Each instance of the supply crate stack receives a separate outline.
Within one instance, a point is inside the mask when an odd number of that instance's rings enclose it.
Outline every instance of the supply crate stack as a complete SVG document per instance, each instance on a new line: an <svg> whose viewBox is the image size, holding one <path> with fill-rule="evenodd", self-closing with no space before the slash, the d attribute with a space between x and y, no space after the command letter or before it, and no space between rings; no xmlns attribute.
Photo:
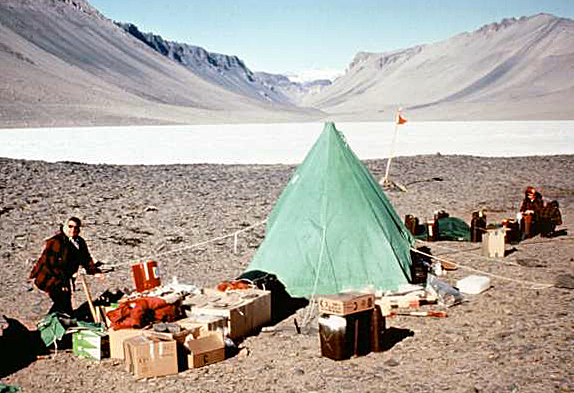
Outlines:
<svg viewBox="0 0 574 393"><path fill-rule="evenodd" d="M136 379L166 376L190 369L201 367L225 360L227 346L234 346L249 335L255 333L271 321L271 292L251 286L222 292L216 288L197 288L193 291L176 292L170 284L162 285L157 262L147 261L131 265L135 291L113 303L106 306L97 306L97 316L101 316L101 322L89 327L78 327L73 333L73 354L97 360L108 357L123 360L126 371L132 374ZM171 307L175 310L172 316ZM183 285L178 283L180 290Z"/></svg>
<svg viewBox="0 0 574 393"><path fill-rule="evenodd" d="M363 356L371 352L377 352L381 350L385 325L385 320L381 313L380 307L375 304L375 295L371 294L349 292L333 295L323 295L318 298L319 318L319 331L321 351L322 356L335 360L342 360L357 356Z"/></svg>

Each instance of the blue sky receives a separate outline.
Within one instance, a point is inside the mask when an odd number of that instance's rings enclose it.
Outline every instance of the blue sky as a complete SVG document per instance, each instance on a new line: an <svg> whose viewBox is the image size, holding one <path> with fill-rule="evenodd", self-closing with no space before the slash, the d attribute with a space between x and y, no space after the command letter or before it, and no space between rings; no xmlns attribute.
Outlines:
<svg viewBox="0 0 574 393"><path fill-rule="evenodd" d="M384 52L447 39L459 33L473 31L488 23L500 22L503 18L529 16L542 12L574 19L574 0L411 0L402 2L381 0L307 0L276 1L272 0L163 0L87 0L107 17L117 21L134 23L143 31L160 35L165 39L200 46L211 52L235 55L242 59L251 70L278 73L301 72L311 70L345 70L357 52Z"/></svg>

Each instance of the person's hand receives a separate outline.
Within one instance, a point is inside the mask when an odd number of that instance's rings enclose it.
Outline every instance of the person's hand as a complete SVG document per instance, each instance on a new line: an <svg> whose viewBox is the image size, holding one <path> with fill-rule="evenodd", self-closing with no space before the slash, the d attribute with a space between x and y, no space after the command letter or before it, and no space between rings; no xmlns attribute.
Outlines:
<svg viewBox="0 0 574 393"><path fill-rule="evenodd" d="M35 285L35 281L36 280L28 278L27 283L31 286L28 289L29 292L38 290L37 286Z"/></svg>
<svg viewBox="0 0 574 393"><path fill-rule="evenodd" d="M99 280L104 281L105 279L105 275L102 273L95 273L94 276L96 278Z"/></svg>

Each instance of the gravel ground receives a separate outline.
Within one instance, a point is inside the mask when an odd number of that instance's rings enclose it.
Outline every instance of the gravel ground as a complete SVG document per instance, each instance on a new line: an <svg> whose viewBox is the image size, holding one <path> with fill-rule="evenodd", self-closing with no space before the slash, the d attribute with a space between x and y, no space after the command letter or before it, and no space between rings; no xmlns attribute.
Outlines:
<svg viewBox="0 0 574 393"><path fill-rule="evenodd" d="M479 244L441 241L429 243L432 253L462 265L442 278L451 283L470 274L491 274L492 287L480 295L467 296L465 302L448 309L448 318L395 317L387 319L387 349L341 362L322 357L316 329L304 329L302 334L295 334L293 318L301 320L315 310L304 309L280 323L277 330L248 337L240 344L247 356L235 356L217 364L161 378L134 380L119 360L107 359L100 362L76 357L63 351L36 360L3 377L0 382L20 387L25 392L158 392L226 392L233 391L320 392L573 392L574 336L573 307L574 293L567 279L574 277L574 243L570 234L553 238L533 238L515 245L507 245L508 257L495 259L482 258ZM43 293L32 290L27 278L34 259L38 257L45 239L53 234L66 216L77 215L84 220L83 234L95 258L117 266L102 282L89 278L92 294L131 286L130 261L145 259L158 260L164 281L176 276L180 281L202 287L233 278L243 272L264 236L263 223L295 167L282 165L175 165L139 166L91 165L69 162L51 163L0 158L0 313L33 329L52 304ZM491 158L464 156L429 155L394 158L390 178L406 186L409 191L387 190L387 195L401 218L411 213L423 220L440 208L470 223L471 212L483 208L490 224L515 215L527 184L536 185L547 200L559 200L564 223L559 229L571 228L574 218L574 156ZM384 175L386 160L372 160L365 163L377 179ZM255 226L241 233L234 253L233 232ZM74 294L78 305L85 300L81 291ZM307 327L317 327L316 317ZM431 305L421 309L438 309Z"/></svg>

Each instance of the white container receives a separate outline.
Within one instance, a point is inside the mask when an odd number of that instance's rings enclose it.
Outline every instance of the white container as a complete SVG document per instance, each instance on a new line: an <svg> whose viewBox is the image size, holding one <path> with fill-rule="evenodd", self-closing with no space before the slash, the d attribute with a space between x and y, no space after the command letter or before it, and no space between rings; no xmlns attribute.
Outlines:
<svg viewBox="0 0 574 393"><path fill-rule="evenodd" d="M485 276L471 275L457 281L456 287L460 290L458 291L468 294L478 294L484 291L490 287L490 278Z"/></svg>

